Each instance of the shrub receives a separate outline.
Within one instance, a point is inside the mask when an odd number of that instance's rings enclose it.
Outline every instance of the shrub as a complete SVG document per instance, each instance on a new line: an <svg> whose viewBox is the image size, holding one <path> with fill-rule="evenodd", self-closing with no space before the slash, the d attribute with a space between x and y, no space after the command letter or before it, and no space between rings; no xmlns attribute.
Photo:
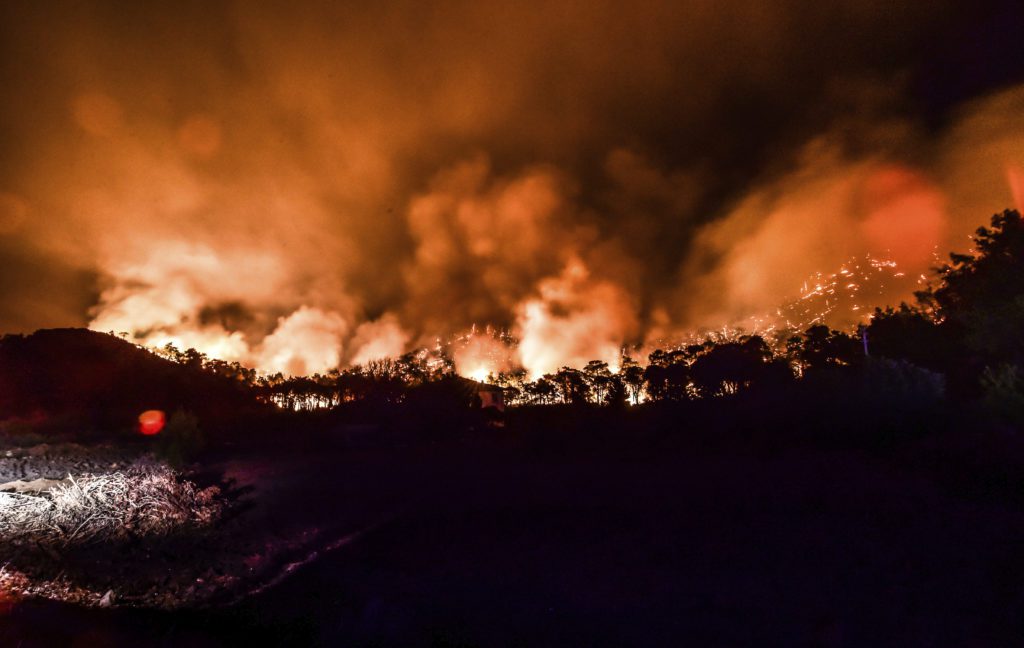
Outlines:
<svg viewBox="0 0 1024 648"><path fill-rule="evenodd" d="M171 416L165 428L157 437L155 450L157 455L173 467L179 468L192 461L205 446L205 437L199 425L198 418L188 411L177 410Z"/></svg>
<svg viewBox="0 0 1024 648"><path fill-rule="evenodd" d="M943 399L945 392L945 379L943 375L929 370L904 360L892 360L885 358L872 358L865 364L863 389L865 396L870 403L889 409L910 412L922 412L932 408Z"/></svg>
<svg viewBox="0 0 1024 648"><path fill-rule="evenodd" d="M986 367L980 380L984 391L984 401L990 412L1000 419L1017 427L1024 427L1024 378L1016 365L1002 364L994 368Z"/></svg>

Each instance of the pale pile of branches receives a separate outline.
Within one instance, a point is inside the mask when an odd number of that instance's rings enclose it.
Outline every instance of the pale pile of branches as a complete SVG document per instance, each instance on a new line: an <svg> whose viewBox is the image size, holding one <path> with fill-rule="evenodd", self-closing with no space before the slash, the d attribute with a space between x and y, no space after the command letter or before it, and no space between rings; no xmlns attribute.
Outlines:
<svg viewBox="0 0 1024 648"><path fill-rule="evenodd" d="M70 477L40 494L0 493L0 544L9 543L19 545L28 543L49 548L138 537L159 536L183 528L205 526L218 518L223 507L219 489L212 487L199 490L192 483L181 479L166 465L141 461L117 472Z"/></svg>

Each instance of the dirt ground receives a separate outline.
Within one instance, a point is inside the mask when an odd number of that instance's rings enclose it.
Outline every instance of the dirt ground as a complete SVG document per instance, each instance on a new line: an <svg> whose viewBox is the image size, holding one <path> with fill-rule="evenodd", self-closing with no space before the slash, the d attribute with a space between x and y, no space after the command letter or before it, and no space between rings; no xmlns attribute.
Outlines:
<svg viewBox="0 0 1024 648"><path fill-rule="evenodd" d="M851 453L793 451L764 456L728 451L691 455L684 451L629 455L515 447L496 442L463 442L446 446L302 452L232 458L215 466L245 491L250 507L233 522L249 548L262 542L265 551L251 554L253 575L199 609L165 612L142 609L89 610L41 601L12 605L0 625L0 644L69 645L82 638L111 645L234 645L253 640L295 645L473 645L918 646L1011 645L1024 633L1023 515L1010 504L965 499Z"/></svg>

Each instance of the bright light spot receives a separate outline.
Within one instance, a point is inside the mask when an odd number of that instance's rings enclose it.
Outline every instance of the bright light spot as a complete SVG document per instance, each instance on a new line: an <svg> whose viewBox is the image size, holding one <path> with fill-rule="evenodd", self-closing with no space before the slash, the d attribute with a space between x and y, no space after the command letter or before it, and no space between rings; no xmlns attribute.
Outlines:
<svg viewBox="0 0 1024 648"><path fill-rule="evenodd" d="M164 428L166 420L164 412L159 410L149 410L142 413L139 417L139 433L149 436L157 434Z"/></svg>

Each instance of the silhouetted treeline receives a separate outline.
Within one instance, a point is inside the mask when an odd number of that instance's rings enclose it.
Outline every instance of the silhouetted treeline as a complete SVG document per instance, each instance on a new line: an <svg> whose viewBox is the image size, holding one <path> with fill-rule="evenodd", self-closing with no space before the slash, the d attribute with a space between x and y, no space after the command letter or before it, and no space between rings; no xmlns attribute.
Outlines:
<svg viewBox="0 0 1024 648"><path fill-rule="evenodd" d="M734 395L746 391L780 390L798 381L809 387L827 385L848 393L870 392L874 397L926 404L940 398L984 401L1008 423L1024 421L1024 338L1020 333L1024 320L1024 228L1019 212L1007 211L993 216L989 227L979 228L973 237L975 249L970 254L951 253L950 262L936 269L935 285L917 294L916 303L876 309L868 324L855 332L834 330L820 323L793 335L769 340L756 334L651 352L644 363L624 354L616 368L596 359L581 369L566 367L531 380L523 369L491 376L490 380L504 389L506 402L512 405L586 404L615 407L646 402L678 402ZM422 385L454 377L454 362L442 353L422 349L395 359L309 377L260 376L240 365L206 358L193 350L182 352L169 346L165 353L179 363L201 368L253 388L260 399L290 410L333 408L349 403L398 404Z"/></svg>
<svg viewBox="0 0 1024 648"><path fill-rule="evenodd" d="M596 359L581 369L566 367L531 380L522 369L493 376L488 380L503 388L508 405L592 405L615 408L646 403L682 403L761 393L782 393L799 386L801 399L850 400L900 410L925 410L940 400L983 403L1002 423L1018 426L1024 423L1024 336L1024 224L1018 211L1004 211L975 233L973 253L950 255L950 262L936 269L935 285L917 294L917 303L876 309L868 324L857 331L837 331L819 323L798 334L767 339L755 334L655 351L643 362L624 355L616 368ZM185 408L205 416L260 401L290 411L362 407L362 411L382 411L400 404L451 403L476 404L474 383L455 376L453 360L438 350L421 349L397 358L309 377L261 376L255 370L168 345L162 352L169 362L109 335L73 330L56 330L0 339L0 418L27 417L42 412L78 411L101 423L145 407Z"/></svg>

